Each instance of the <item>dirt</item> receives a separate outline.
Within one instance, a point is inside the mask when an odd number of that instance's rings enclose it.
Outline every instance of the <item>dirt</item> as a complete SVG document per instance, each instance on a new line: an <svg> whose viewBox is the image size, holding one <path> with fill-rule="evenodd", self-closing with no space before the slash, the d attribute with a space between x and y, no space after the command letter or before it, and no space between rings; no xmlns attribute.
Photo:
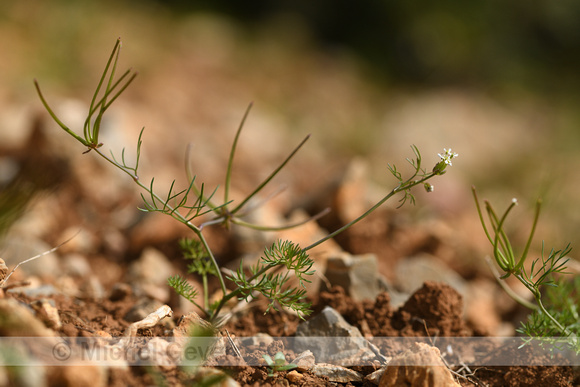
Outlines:
<svg viewBox="0 0 580 387"><path fill-rule="evenodd" d="M366 335L412 337L444 337L469 336L474 334L461 316L462 302L461 297L454 289L443 283L428 282L420 289L400 308L395 310L390 305L389 294L385 292L380 294L375 301L355 302L339 287L334 287L329 291L320 293L319 302L314 306L315 313L328 305L339 311L348 322L356 326ZM81 300L63 296L50 296L56 305L63 325L56 333L68 337L93 337L95 332L102 331L119 337L131 323L124 318L138 300L130 294L121 299ZM489 367L474 369L473 373L457 380L462 386L536 386L540 385L571 386L574 376L571 367ZM265 302L258 302L255 306L224 327L232 336L243 337L265 332L274 337L292 336L301 320L295 316L277 310L265 315ZM243 386L274 386L278 385L307 386L312 385L335 386L338 384L307 373L301 373L300 383L290 382L287 378L288 372L282 371L269 378L266 367L240 366L219 367ZM127 369L110 369L107 384L113 386L121 385L138 386L156 383L155 375L143 367L131 367ZM296 353L286 351L281 341L275 341L268 346L251 348L242 354L247 358L261 358L262 354L273 356L280 351L284 352L287 358L292 358ZM191 375L183 370L172 369L163 372L163 380L170 385L187 385L192 382ZM138 331L140 336L166 336L168 327L161 324L152 329ZM16 293L9 293L7 297L12 297L28 305L35 299ZM378 367L351 367L364 375L368 375ZM53 379L49 379L49 385L56 385L60 382L57 376L50 374ZM347 386L353 385L372 386L371 382L340 384ZM519 351L512 356L530 356L524 351ZM384 355L389 355L389 351L383 351ZM176 323L180 316L174 316Z"/></svg>

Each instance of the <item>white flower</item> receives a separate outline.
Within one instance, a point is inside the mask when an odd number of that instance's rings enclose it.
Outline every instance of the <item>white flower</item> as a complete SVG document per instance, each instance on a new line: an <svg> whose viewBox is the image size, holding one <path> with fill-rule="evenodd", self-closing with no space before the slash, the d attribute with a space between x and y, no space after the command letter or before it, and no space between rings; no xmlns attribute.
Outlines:
<svg viewBox="0 0 580 387"><path fill-rule="evenodd" d="M452 166L452 164L451 160L456 157L458 157L458 155L457 153L453 153L451 148L448 149L444 148L444 153L442 154L437 154L446 165Z"/></svg>

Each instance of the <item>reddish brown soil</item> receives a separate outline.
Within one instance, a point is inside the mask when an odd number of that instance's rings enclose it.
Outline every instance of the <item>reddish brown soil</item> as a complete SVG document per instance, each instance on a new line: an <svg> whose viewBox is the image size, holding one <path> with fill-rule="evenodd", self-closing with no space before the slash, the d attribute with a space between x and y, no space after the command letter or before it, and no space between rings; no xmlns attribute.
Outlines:
<svg viewBox="0 0 580 387"><path fill-rule="evenodd" d="M388 292L380 294L375 301L355 302L339 287L321 293L314 313L329 305L339 311L348 322L358 327L363 333L375 336L436 337L468 336L474 334L461 317L462 300L456 291L444 284L429 282L420 289L398 310L391 308ZM137 300L130 294L123 298L114 300L76 300L61 296L49 297L56 302L63 325L58 334L69 337L91 337L95 331L104 331L118 337L130 323L123 318ZM568 367L489 367L475 370L473 374L457 380L464 386L544 386L570 386L573 379L572 369ZM250 336L263 332L275 337L293 335L300 320L295 316L276 311L264 315L265 303L258 302L256 306L229 323L224 329L234 336ZM274 377L268 377L266 367L230 366L222 368L243 386L272 386L281 384L287 373L282 371ZM114 386L137 386L155 383L154 374L140 367L131 367L127 370L113 369L109 374L108 384ZM285 350L281 342L275 341L266 348L252 348L253 354L244 352L243 355L259 358L265 353L273 355L279 351L284 351L288 359L296 354ZM191 378L184 370L172 369L163 373L164 380L171 385L189 385ZM305 373L298 384L286 381L281 385L304 386L314 385L337 386L324 378ZM167 334L161 323L153 329L139 331L139 335L148 336ZM364 375L374 372L377 367L351 367ZM28 303L34 299L21 295L12 295L21 302ZM519 351L512 356L526 356L525 351ZM55 375L52 381L58 384L58 379ZM180 316L173 316L176 321Z"/></svg>

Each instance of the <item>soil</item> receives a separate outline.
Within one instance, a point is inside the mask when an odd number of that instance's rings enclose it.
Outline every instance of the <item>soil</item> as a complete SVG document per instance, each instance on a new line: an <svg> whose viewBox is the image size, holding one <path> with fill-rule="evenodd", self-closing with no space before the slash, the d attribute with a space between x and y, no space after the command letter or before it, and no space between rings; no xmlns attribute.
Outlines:
<svg viewBox="0 0 580 387"><path fill-rule="evenodd" d="M333 287L330 291L322 292L314 309L315 313L328 305L340 312L346 320L368 334L375 336L430 337L440 336L449 337L474 335L473 330L468 327L461 314L462 304L461 296L447 284L428 282L409 299L405 305L396 310L391 307L388 292L381 293L375 301L354 302L341 287ZM55 301L63 326L58 331L59 335L69 337L92 337L94 332L103 331L115 336L121 336L130 323L124 317L137 301L133 295L128 294L121 299L74 299L61 295L47 297ZM456 378L462 386L573 386L574 375L571 367L550 367L530 366L526 367L489 367L474 369L472 374ZM265 333L274 337L292 336L301 320L296 316L276 310L264 315L266 302L257 302L255 307L250 309L223 328L233 336L242 337ZM279 385L302 386L329 386L346 385L374 386L371 382L339 384L304 372L298 384L286 379L288 372L280 371L273 377L268 377L267 367L230 366L220 367L243 386L272 386ZM140 386L158 383L153 374L143 367L130 367L126 369L110 369L107 384L113 386ZM190 385L193 381L187 372L174 368L163 371L163 378L168 385ZM282 342L275 341L266 347L255 347L253 353L241 353L245 356L260 357L264 354L273 355L280 351L284 351L287 359L297 354L285 351ZM138 331L139 335L148 337L166 335L165 327L161 324L152 329ZM12 297L25 304L29 304L36 299L17 293L7 293L7 297ZM351 367L365 376L375 371L378 367L367 366ZM57 375L52 375L48 385L58 385L62 382ZM524 351L519 351L512 356L528 356ZM174 321L178 321L178 316L174 316Z"/></svg>

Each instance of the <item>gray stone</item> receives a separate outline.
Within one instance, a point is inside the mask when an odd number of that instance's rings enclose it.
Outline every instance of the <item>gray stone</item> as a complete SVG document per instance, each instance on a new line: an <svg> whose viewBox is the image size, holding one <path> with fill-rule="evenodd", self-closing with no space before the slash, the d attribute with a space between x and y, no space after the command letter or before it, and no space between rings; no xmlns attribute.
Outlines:
<svg viewBox="0 0 580 387"><path fill-rule="evenodd" d="M353 370L343 367L330 364L320 363L313 366L310 371L313 374L320 377L327 377L330 382L342 383L357 382L362 382L363 378L361 374Z"/></svg>
<svg viewBox="0 0 580 387"><path fill-rule="evenodd" d="M356 255L351 255L347 253L340 253L329 257L327 261L325 276L332 285L338 285L345 289L347 295L348 295L356 301L369 300L374 300L381 291L381 276L379 275L376 256L374 254Z"/></svg>
<svg viewBox="0 0 580 387"><path fill-rule="evenodd" d="M295 351L300 352L310 350L318 362L337 362L341 359L352 357L353 353L357 353L360 349L368 349L368 343L359 330L359 329L347 323L339 313L327 305L320 314L301 324L297 327L294 344L295 346Z"/></svg>
<svg viewBox="0 0 580 387"><path fill-rule="evenodd" d="M397 280L397 287L402 291L411 294L423 286L424 281L430 281L443 282L448 284L460 292L465 288L465 282L462 277L437 258L425 253L410 257L400 260L395 269Z"/></svg>
<svg viewBox="0 0 580 387"><path fill-rule="evenodd" d="M250 337L240 337L239 339L242 345L245 346L262 346L266 347L274 341L274 340L269 334L263 333L258 333Z"/></svg>
<svg viewBox="0 0 580 387"><path fill-rule="evenodd" d="M90 265L86 257L81 254L71 253L63 257L62 265L64 274L76 277L82 277L90 275L92 272Z"/></svg>
<svg viewBox="0 0 580 387"><path fill-rule="evenodd" d="M129 322L134 322L141 321L151 313L159 308L164 305L161 302L147 298L141 298L127 313L124 317L125 320Z"/></svg>
<svg viewBox="0 0 580 387"><path fill-rule="evenodd" d="M36 287L25 287L27 286L20 287L16 287L9 290L7 292L21 293L26 295L32 298L42 297L46 297L62 293L52 285L43 285ZM13 278L11 277L9 281Z"/></svg>
<svg viewBox="0 0 580 387"><path fill-rule="evenodd" d="M0 247L7 266L12 268L21 262L51 250L53 248L40 239L32 236L22 235L16 233L8 235ZM39 257L36 259L19 266L9 281L16 281L19 279L26 279L27 277L34 276L44 279L51 279L58 278L62 273L59 261L54 252Z"/></svg>
<svg viewBox="0 0 580 387"><path fill-rule="evenodd" d="M381 368L366 376L365 375L365 380L379 386L380 380L385 371L386 367L383 367Z"/></svg>
<svg viewBox="0 0 580 387"><path fill-rule="evenodd" d="M82 298L100 299L104 298L106 294L105 290L100 281L95 275L91 275L81 286L80 291Z"/></svg>
<svg viewBox="0 0 580 387"><path fill-rule="evenodd" d="M174 270L172 265L166 257L160 252L153 248L146 248L141 255L139 259L130 266L127 277L128 282L133 286L134 292L138 295L142 295L157 299L164 303L169 302L170 294L167 284L167 278L174 274Z"/></svg>
<svg viewBox="0 0 580 387"><path fill-rule="evenodd" d="M315 358L313 354L310 350L306 350L298 355L291 363L296 365L297 366L297 370L300 371L304 372L310 370L315 364Z"/></svg>
<svg viewBox="0 0 580 387"><path fill-rule="evenodd" d="M396 277L396 285L398 289L404 293L411 294L423 286L423 283L427 281L434 281L446 283L458 291L462 296L466 297L468 292L466 282L460 275L437 258L425 253L415 256L400 260L395 269Z"/></svg>

